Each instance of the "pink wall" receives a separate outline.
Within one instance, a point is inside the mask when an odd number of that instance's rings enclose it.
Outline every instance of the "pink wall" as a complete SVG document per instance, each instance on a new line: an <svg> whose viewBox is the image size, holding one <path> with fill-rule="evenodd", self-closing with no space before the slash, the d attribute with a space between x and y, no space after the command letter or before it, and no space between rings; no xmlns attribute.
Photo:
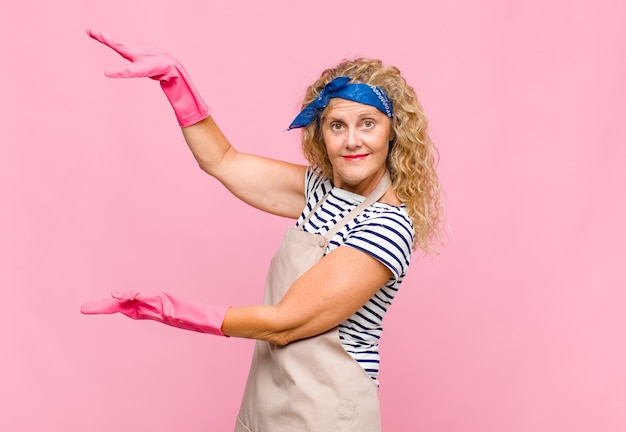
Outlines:
<svg viewBox="0 0 626 432"><path fill-rule="evenodd" d="M626 8L618 0L540 1L348 1L284 2L180 0L37 1L7 3L0 14L2 101L0 105L0 285L2 292L0 394L0 430L13 432L214 431L231 430L246 376L252 343L184 332L147 322L132 322L122 317L84 317L78 311L81 302L105 296L113 288L169 290L195 300L240 305L259 301L267 264L288 221L260 214L237 203L215 181L200 173L184 144L171 111L157 84L148 80L113 81L102 76L103 68L121 63L114 54L85 36L84 27L95 26L120 38L148 40L171 51L185 63L228 136L242 150L299 162L298 133L285 133L306 86L326 67L355 54L380 58L399 67L416 88L426 108L441 155L440 171L446 194L451 232L449 244L436 259L417 259L389 316L383 348L381 400L386 431L407 431L617 431L626 429L626 298L624 200L626 65Z"/></svg>

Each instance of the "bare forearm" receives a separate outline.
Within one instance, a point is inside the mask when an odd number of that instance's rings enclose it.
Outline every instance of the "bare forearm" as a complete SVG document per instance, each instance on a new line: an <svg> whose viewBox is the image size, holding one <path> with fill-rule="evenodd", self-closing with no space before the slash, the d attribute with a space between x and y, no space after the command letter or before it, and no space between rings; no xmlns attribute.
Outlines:
<svg viewBox="0 0 626 432"><path fill-rule="evenodd" d="M335 317L321 313L315 318L307 319L308 311L298 311L292 307L286 307L282 305L273 306L265 305L256 305L258 306L230 307L226 314L221 328L224 333L229 336L261 340L274 343L278 345L285 345L293 341L317 335L339 324L333 321Z"/></svg>
<svg viewBox="0 0 626 432"><path fill-rule="evenodd" d="M277 307L266 305L256 305L258 306L236 307L231 307L226 314L222 327L222 331L229 336L245 338L262 340L275 343L281 346L289 342L285 337L285 332L281 323Z"/></svg>
<svg viewBox="0 0 626 432"><path fill-rule="evenodd" d="M188 127L182 128L183 135L194 157L202 169L209 174L215 176L217 172L219 165L229 152L234 152L235 150L221 131L211 116L207 118L195 124Z"/></svg>

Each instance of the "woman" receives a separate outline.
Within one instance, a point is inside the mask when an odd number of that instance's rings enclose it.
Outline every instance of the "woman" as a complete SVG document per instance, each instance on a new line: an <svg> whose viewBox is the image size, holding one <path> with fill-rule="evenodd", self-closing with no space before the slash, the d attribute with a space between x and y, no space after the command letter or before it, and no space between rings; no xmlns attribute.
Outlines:
<svg viewBox="0 0 626 432"><path fill-rule="evenodd" d="M407 85L397 69L375 60L357 59L325 71L307 91L302 111L288 128L302 128L302 145L310 167L239 153L231 145L210 116L210 109L198 94L181 64L166 53L148 45L121 43L97 31L89 29L88 34L132 62L128 66L106 72L109 77L149 77L159 81L176 114L186 141L202 169L222 182L235 196L258 209L297 220L296 226L289 229L269 269L263 305L244 307L222 307L187 303L165 293L151 294L130 291L113 294L113 298L82 305L83 313L123 313L134 319L152 319L177 327L213 334L257 339L254 355L235 431L331 431L337 430L380 431L378 397L378 341L382 332L382 319L407 271L413 248L429 251L440 224L439 184L435 170L435 150L427 134L427 123L413 89Z"/></svg>

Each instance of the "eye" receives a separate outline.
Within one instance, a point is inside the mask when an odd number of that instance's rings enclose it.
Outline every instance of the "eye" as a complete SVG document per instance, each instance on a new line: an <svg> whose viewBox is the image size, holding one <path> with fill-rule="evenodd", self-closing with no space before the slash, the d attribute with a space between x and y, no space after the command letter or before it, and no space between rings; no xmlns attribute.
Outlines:
<svg viewBox="0 0 626 432"><path fill-rule="evenodd" d="M375 122L373 120L367 119L368 120L364 120L362 124L364 128L369 129L373 128L375 126Z"/></svg>
<svg viewBox="0 0 626 432"><path fill-rule="evenodd" d="M343 127L342 123L338 122L332 122L330 125L330 129L333 131L340 131Z"/></svg>

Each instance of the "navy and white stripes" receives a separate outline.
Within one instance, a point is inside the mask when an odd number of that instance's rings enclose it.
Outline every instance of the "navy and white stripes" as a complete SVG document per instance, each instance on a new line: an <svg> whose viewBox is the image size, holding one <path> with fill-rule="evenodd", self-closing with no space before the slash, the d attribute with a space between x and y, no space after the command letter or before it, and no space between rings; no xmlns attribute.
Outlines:
<svg viewBox="0 0 626 432"><path fill-rule="evenodd" d="M412 224L404 206L397 207L381 203L375 203L342 228L330 241L327 253L342 245L350 246L370 255L378 260L390 269L392 276L378 292L350 318L339 325L340 340L343 347L364 369L364 371L378 384L379 361L378 342L382 334L382 321L407 271L410 262L414 233ZM362 201L365 197L333 187L331 181L309 167L306 176L306 206L297 223L304 231L322 234L326 232ZM330 191L328 197L304 226L300 226L312 209Z"/></svg>

